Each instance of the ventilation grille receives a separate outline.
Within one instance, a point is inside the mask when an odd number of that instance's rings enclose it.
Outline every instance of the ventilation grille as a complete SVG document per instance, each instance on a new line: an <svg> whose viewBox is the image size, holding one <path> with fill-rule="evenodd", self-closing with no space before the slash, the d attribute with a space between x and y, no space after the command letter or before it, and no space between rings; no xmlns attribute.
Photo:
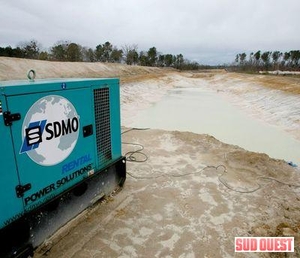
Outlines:
<svg viewBox="0 0 300 258"><path fill-rule="evenodd" d="M97 152L99 164L100 166L108 161L112 159L111 148L111 134L110 121L109 88L102 88L100 89L95 89L94 92L95 119L96 132L96 136Z"/></svg>

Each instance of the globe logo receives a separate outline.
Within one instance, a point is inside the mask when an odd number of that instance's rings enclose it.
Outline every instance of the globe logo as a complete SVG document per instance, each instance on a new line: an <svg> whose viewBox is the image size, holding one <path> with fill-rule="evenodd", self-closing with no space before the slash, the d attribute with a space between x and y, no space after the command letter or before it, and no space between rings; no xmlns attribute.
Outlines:
<svg viewBox="0 0 300 258"><path fill-rule="evenodd" d="M73 150L77 142L79 133L79 117L75 108L70 101L63 97L58 95L48 95L35 102L28 111L23 122L22 129L22 145L20 150L20 154L26 153L35 163L45 166L50 166L58 164L67 158Z"/></svg>

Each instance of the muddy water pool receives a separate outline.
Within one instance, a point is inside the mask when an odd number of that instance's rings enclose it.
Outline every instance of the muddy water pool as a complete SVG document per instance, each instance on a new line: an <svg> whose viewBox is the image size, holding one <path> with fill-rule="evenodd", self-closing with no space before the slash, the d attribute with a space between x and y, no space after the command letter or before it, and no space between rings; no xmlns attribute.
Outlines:
<svg viewBox="0 0 300 258"><path fill-rule="evenodd" d="M279 128L268 124L249 116L243 111L234 106L226 99L217 93L197 88L177 88L169 91L164 98L147 109L139 112L130 126L135 127L147 127L157 129L187 131L204 134L209 134L226 143L237 145L245 149L256 152L266 153L271 157L293 162L300 165L300 142Z"/></svg>

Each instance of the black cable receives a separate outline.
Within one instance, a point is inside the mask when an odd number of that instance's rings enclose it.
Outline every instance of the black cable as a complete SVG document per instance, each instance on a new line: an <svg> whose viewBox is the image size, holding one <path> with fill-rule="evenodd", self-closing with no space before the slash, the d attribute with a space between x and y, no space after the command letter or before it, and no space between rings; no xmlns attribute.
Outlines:
<svg viewBox="0 0 300 258"><path fill-rule="evenodd" d="M126 157L126 161L132 162L136 162L140 163L145 162L148 160L148 156L144 153L142 151L144 150L144 146L140 144L136 143L121 142L123 143L121 144L128 145L137 146L140 148L134 151L128 151L124 156ZM147 130L151 128L136 128L134 127L122 132L121 134L124 134L134 130ZM140 160L138 157L136 156L140 156Z"/></svg>
<svg viewBox="0 0 300 258"><path fill-rule="evenodd" d="M131 128L122 132L121 135L129 132L135 130L148 130L151 128L137 128L133 127L135 128Z"/></svg>
<svg viewBox="0 0 300 258"><path fill-rule="evenodd" d="M222 178L227 171L226 166L222 165L217 165L219 166L207 166L202 169L199 171L186 173L184 174L177 174L179 175L173 174L163 174L155 176L147 176L139 177L127 172L128 175L135 179L156 179L162 177L173 177L177 178L186 176L193 175L203 172L205 169L212 168L216 170L217 171L222 166L224 170L221 175L218 176L218 181L222 184L227 188L235 192L242 193L253 193L257 191L262 188L261 184L260 184L256 182L257 186L256 188L248 190L239 190L232 187L225 182ZM298 188L300 185L290 183L286 183L279 180L271 177L260 176L256 178L256 180L260 179L271 180L281 184L290 186Z"/></svg>
<svg viewBox="0 0 300 258"><path fill-rule="evenodd" d="M140 148L138 149L133 151L129 151L123 156L125 156L127 161L132 162L136 162L140 163L145 162L148 160L148 156L146 154L142 152L144 150L144 146L140 144L136 143L132 143L122 142L122 144L127 145L137 146ZM137 156L141 156L143 158L138 159Z"/></svg>
<svg viewBox="0 0 300 258"><path fill-rule="evenodd" d="M223 167L224 169L224 171L226 171L226 167L223 165L219 165L217 166L207 166L202 169L199 171L186 173L184 174L167 174L169 173L162 174L155 176L141 176L143 177L136 176L131 173L127 172L130 176L136 179L156 179L162 177L174 177L176 178L183 177L191 175L194 175L202 172L206 169L210 168L214 168L214 169L218 170L219 167Z"/></svg>

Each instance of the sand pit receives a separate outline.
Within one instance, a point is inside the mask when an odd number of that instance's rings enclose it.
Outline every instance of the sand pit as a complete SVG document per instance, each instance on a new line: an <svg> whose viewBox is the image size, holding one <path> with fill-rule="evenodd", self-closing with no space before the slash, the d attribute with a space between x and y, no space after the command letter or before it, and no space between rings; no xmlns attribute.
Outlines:
<svg viewBox="0 0 300 258"><path fill-rule="evenodd" d="M300 231L300 169L292 167L282 160L271 159L268 155L250 152L237 146L226 144L206 134L197 134L190 132L151 130L132 130L122 135L123 142L141 144L144 148L143 153L149 158L144 162L128 162L128 177L123 190L107 197L89 209L42 245L36 253L36 257L191 257L300 257ZM181 73L172 71L136 69L131 80L125 65L120 77L123 82L121 86L122 130L127 131L139 112L146 109L163 98L168 90L178 87L206 87L218 93L250 116L281 129L299 141L300 115L299 96L297 90L299 80L292 78L296 86L290 90L286 90L291 78L286 81L280 77L280 83L269 85L270 76L255 76L227 73L223 71L199 73ZM268 254L234 254L234 240L235 236L295 236L295 253L274 255ZM64 66L59 64L60 72L56 72L52 63L39 62L47 77L47 71L55 78L64 73ZM112 69L109 65L98 64L97 76L113 77L119 68ZM27 64L18 65L11 60L7 61L0 59L0 64L3 74L8 74L9 65L14 65L15 70L24 71ZM94 77L88 73L93 68L85 68L78 74L71 69L80 64L68 64L66 74L71 70L73 77ZM140 149L139 145L123 144L123 154ZM145 159L144 154L134 154L138 161ZM20 79L17 75L9 79Z"/></svg>

